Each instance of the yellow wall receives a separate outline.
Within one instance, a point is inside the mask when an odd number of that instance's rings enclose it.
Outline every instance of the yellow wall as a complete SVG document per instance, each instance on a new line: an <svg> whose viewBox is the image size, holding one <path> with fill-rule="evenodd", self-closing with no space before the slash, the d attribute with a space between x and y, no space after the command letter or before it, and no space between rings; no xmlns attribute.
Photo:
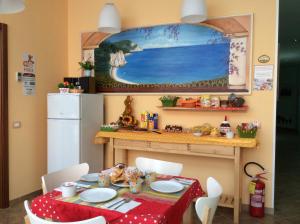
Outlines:
<svg viewBox="0 0 300 224"><path fill-rule="evenodd" d="M268 0L264 1L256 0L249 1L231 0L208 0L208 12L210 17L215 17L237 15L254 13L254 18L253 62L256 63L258 57L263 54L268 54L271 58L270 64L275 64L276 18L276 4L274 0ZM257 150L245 150L243 153L243 164L248 161L255 161L264 165L267 170L272 171L273 166L272 157L274 136L272 131L275 127L273 123L274 109L273 111L274 91L267 92L254 92L251 96L247 96L246 100L251 109L246 113L227 113L231 122L232 126L236 126L239 122L245 121L258 120L262 122L262 128L259 132L260 148ZM179 22L181 0L146 0L114 0L122 16L123 27L133 27L168 23ZM80 33L84 31L96 31L99 12L102 6L107 1L101 0L89 0L88 4L82 0L69 0L68 27L68 43L69 75L79 75L77 62L81 60L80 41ZM225 193L232 193L233 183L233 166L231 162L214 159L194 158L174 155L152 154L144 154L152 157L174 161L183 162L184 166L184 175L199 178L203 186L205 186L205 179L210 175L215 177L221 182L224 187ZM159 96L149 95L140 95L134 97L134 109L137 117L139 112L146 110L159 112L161 128L166 124L178 124L187 127L208 122L216 126L223 120L225 113L195 112L169 112L160 110L156 106L160 104L158 100ZM105 96L105 112L106 122L116 121L123 110L123 104L124 96ZM266 189L266 207L272 207L272 173L269 173ZM248 203L247 183L249 179L243 175L243 203ZM131 163L138 153L132 153L129 155Z"/></svg>
<svg viewBox="0 0 300 224"><path fill-rule="evenodd" d="M26 0L26 10L22 13L11 15L0 15L0 22L8 24L9 84L9 167L10 199L14 199L34 191L41 189L40 178L46 171L46 111L46 93L52 91L56 90L56 85L66 73L67 69L67 1L61 0ZM15 72L22 71L22 55L24 51L33 54L36 59L37 88L35 96L23 96L22 84L15 81ZM22 122L22 127L19 129L12 129L12 122L16 120Z"/></svg>

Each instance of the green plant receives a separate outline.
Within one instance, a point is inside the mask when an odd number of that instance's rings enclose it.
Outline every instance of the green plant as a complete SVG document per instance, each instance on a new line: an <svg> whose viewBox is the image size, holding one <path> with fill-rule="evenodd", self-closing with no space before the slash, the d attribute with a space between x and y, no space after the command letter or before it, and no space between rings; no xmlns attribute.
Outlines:
<svg viewBox="0 0 300 224"><path fill-rule="evenodd" d="M172 107L176 106L177 100L180 98L176 96L164 96L159 98L162 103L163 106L166 107Z"/></svg>
<svg viewBox="0 0 300 224"><path fill-rule="evenodd" d="M74 89L75 87L73 83L65 82L60 83L58 84L58 88L67 88Z"/></svg>
<svg viewBox="0 0 300 224"><path fill-rule="evenodd" d="M78 62L78 63L83 70L93 70L94 69L94 65L92 61L90 60L85 60L81 62Z"/></svg>

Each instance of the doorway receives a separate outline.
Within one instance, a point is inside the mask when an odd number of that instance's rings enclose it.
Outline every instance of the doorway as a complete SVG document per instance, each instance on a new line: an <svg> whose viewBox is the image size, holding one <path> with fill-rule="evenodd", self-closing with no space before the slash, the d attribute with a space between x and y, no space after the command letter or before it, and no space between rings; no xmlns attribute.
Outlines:
<svg viewBox="0 0 300 224"><path fill-rule="evenodd" d="M300 22L299 8L300 4L298 1L288 0L280 1L279 9L279 38L280 50L279 55L280 57L278 85L277 111L276 124L277 128L276 137L276 158L275 187L275 211L278 214L283 214L293 223L298 223L300 220L299 210L300 210L300 162L300 92L299 88L300 84L300 33L299 29L295 29L294 25Z"/></svg>
<svg viewBox="0 0 300 224"><path fill-rule="evenodd" d="M0 208L7 208L9 205L9 183L8 162L9 158L8 157L8 68L7 45L7 24L0 24Z"/></svg>

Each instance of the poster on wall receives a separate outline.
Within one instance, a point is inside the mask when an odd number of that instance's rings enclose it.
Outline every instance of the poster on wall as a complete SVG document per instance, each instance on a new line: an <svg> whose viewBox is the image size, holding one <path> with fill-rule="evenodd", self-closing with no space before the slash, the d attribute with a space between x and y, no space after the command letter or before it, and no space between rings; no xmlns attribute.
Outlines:
<svg viewBox="0 0 300 224"><path fill-rule="evenodd" d="M268 90L272 90L273 86L273 65L263 65L265 66L256 65L254 69L254 90L259 91Z"/></svg>
<svg viewBox="0 0 300 224"><path fill-rule="evenodd" d="M95 66L94 72L97 92L142 92L146 93L153 92L185 93L208 92L242 92L246 93L250 91L250 75L252 32L252 15L246 15L212 19L198 24L184 24L180 23L128 29L116 34L109 35L99 32L82 33L82 56L92 55Z"/></svg>
<svg viewBox="0 0 300 224"><path fill-rule="evenodd" d="M30 96L35 95L36 83L35 67L36 63L33 55L26 53L24 53L23 56L23 73L22 77L23 85L23 94L26 96Z"/></svg>

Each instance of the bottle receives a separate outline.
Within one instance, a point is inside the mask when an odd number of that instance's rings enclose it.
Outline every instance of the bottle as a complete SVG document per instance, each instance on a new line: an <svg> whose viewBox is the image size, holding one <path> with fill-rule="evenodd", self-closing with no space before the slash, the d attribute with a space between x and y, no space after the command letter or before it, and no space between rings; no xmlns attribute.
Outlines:
<svg viewBox="0 0 300 224"><path fill-rule="evenodd" d="M221 123L220 128L220 133L222 136L226 136L226 133L231 131L231 128L229 122L227 120L227 116L225 116L225 118L223 122Z"/></svg>

